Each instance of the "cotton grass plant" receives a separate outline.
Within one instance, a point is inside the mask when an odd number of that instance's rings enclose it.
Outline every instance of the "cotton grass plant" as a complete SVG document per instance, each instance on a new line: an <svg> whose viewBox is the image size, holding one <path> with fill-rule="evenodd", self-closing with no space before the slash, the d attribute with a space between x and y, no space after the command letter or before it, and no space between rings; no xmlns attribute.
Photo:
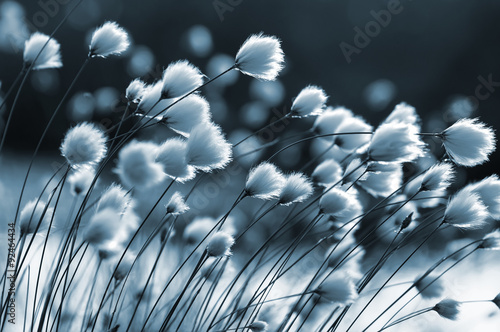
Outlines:
<svg viewBox="0 0 500 332"><path fill-rule="evenodd" d="M124 110L119 120L106 130L89 122L76 123L61 139L61 165L37 197L25 197L25 187L40 145L82 71L93 58L110 58L126 51L131 41L126 31L115 22L106 22L93 32L87 56L46 125L29 165L13 221L19 231L14 271L18 287L17 303L24 330L39 331L369 331L403 328L408 320L434 312L443 319L458 320L460 309L480 301L499 307L498 295L492 299L450 300L444 280L471 255L499 248L500 182L496 174L458 189L454 184L456 169L484 164L495 149L495 131L477 119L461 119L440 133L424 133L415 108L402 102L375 127L347 108L330 106L327 93L316 85L306 85L290 103L289 113L231 145L222 127L213 121L209 102L202 94L202 89L233 70L258 80L275 81L284 66L284 55L279 38L261 33L250 36L237 51L232 64L211 79L186 59L169 63L156 83L133 79L126 88ZM240 163L232 149L279 122L293 118L295 122L313 118L311 130L292 136L277 148L278 140L262 148L274 152L239 174L232 174L231 167ZM33 70L62 67L59 43L50 37L36 32L25 44L24 63ZM275 159L288 150L318 140L327 148L313 156L301 169L282 170ZM211 214L197 208L197 189L204 187L209 176L229 179L210 200ZM151 126L170 131L170 138L144 141L137 136ZM446 155L432 157L425 140L436 138L442 142ZM2 291L2 328L8 327L10 294ZM448 255L445 250L457 232L469 242ZM432 241L440 248L434 248L436 262L425 260ZM434 161L428 168L421 167L425 157ZM1 279L6 290L7 269ZM381 307L377 301L383 297L388 303ZM403 166L417 171L404 173Z"/></svg>

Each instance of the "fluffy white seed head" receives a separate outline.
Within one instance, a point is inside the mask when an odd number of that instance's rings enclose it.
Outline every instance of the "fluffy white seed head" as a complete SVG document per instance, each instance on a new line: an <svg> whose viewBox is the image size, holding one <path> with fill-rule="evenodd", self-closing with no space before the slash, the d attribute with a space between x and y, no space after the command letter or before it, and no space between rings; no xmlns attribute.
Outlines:
<svg viewBox="0 0 500 332"><path fill-rule="evenodd" d="M268 325L266 322L262 321L255 321L249 325L248 328L253 332L267 332L268 330Z"/></svg>
<svg viewBox="0 0 500 332"><path fill-rule="evenodd" d="M464 188L456 193L449 201L444 214L444 222L458 228L471 229L479 228L484 225L488 216L488 212L486 207L480 199L479 195L472 192L466 188Z"/></svg>
<svg viewBox="0 0 500 332"><path fill-rule="evenodd" d="M419 191L422 181L424 174L421 174L409 182L407 184L404 189L404 193L407 197L411 197L416 194L416 195L412 201L420 207L429 208L433 208L442 203L446 203L445 199L446 191L445 189L440 189L432 191Z"/></svg>
<svg viewBox="0 0 500 332"><path fill-rule="evenodd" d="M341 180L343 171L339 163L332 159L327 159L319 164L312 173L312 180L322 186L327 186L336 183Z"/></svg>
<svg viewBox="0 0 500 332"><path fill-rule="evenodd" d="M39 230L46 228L50 222L51 219L54 212L53 208L49 207L45 212L45 209L47 204L41 200L35 199L28 202L23 208L20 213L19 220L20 230L21 236L34 233L38 224L40 223Z"/></svg>
<svg viewBox="0 0 500 332"><path fill-rule="evenodd" d="M197 244L211 231L213 227L215 227L216 222L213 218L207 217L196 217L191 223L187 225L185 229L184 228L183 239L189 244Z"/></svg>
<svg viewBox="0 0 500 332"><path fill-rule="evenodd" d="M417 158L424 155L424 149L425 145L419 135L419 130L415 125L399 122L392 122L390 123L385 123L378 127L373 136L368 147L368 154L372 160L386 162L396 162L401 163L414 161Z"/></svg>
<svg viewBox="0 0 500 332"><path fill-rule="evenodd" d="M196 168L209 173L211 170L224 168L231 160L232 154L232 146L226 140L219 126L212 123L208 122L206 123L202 123L193 128L187 141L187 152L186 156L188 164L192 165Z"/></svg>
<svg viewBox="0 0 500 332"><path fill-rule="evenodd" d="M245 186L245 191L248 196L260 199L268 200L278 198L285 184L285 178L281 171L274 165L268 162L264 162L250 170Z"/></svg>
<svg viewBox="0 0 500 332"><path fill-rule="evenodd" d="M96 57L94 56L105 58L111 55L118 55L127 50L130 44L127 32L115 22L106 22L95 30L92 36L90 46L90 57Z"/></svg>
<svg viewBox="0 0 500 332"><path fill-rule="evenodd" d="M189 206L185 203L184 198L181 194L180 192L175 192L171 197L169 201L165 207L166 207L166 214L170 214L175 216L183 214L189 211Z"/></svg>
<svg viewBox="0 0 500 332"><path fill-rule="evenodd" d="M180 97L196 89L202 85L204 76L199 69L186 60L180 60L169 65L164 71L162 81L161 98L164 99Z"/></svg>
<svg viewBox="0 0 500 332"><path fill-rule="evenodd" d="M455 172L452 165L449 163L439 163L434 165L424 173L419 191L425 191L446 190L454 179L455 177Z"/></svg>
<svg viewBox="0 0 500 332"><path fill-rule="evenodd" d="M37 70L62 67L62 64L60 52L60 44L54 39L50 39L47 35L37 32L36 32L31 35L29 39L25 41L25 45L23 55L23 59L26 65L30 65L34 63L32 69Z"/></svg>
<svg viewBox="0 0 500 332"><path fill-rule="evenodd" d="M358 297L355 284L352 279L345 275L339 274L333 274L320 285L315 291L321 298L330 302L345 306L350 304L354 302Z"/></svg>
<svg viewBox="0 0 500 332"><path fill-rule="evenodd" d="M423 277L424 278L420 277L416 279L414 285L419 292L422 297L427 299L432 298L440 297L443 293L445 288L442 279L438 278L439 274L434 274L430 273Z"/></svg>
<svg viewBox="0 0 500 332"><path fill-rule="evenodd" d="M495 135L493 130L477 119L470 119L466 118L458 121L440 134L444 146L447 153L453 161L458 165L470 167L482 164L488 160L490 155L495 149Z"/></svg>
<svg viewBox="0 0 500 332"><path fill-rule="evenodd" d="M104 132L91 123L83 122L68 130L60 147L61 153L72 167L86 167L93 166L101 161L105 156L107 151L106 144L106 138Z"/></svg>
<svg viewBox="0 0 500 332"><path fill-rule="evenodd" d="M165 176L162 165L155 160L158 149L158 145L152 142L144 142L132 141L125 146L120 150L116 171L124 185L131 188L134 187L140 189L148 188L161 182Z"/></svg>
<svg viewBox="0 0 500 332"><path fill-rule="evenodd" d="M187 142L181 138L171 138L162 143L158 148L157 151L156 161L162 165L164 173L177 181L182 183L193 179L197 175L193 166L188 165L186 157L187 149Z"/></svg>
<svg viewBox="0 0 500 332"><path fill-rule="evenodd" d="M369 142L372 135L370 134L373 130L373 127L365 122L364 120L358 117L354 117L350 118L346 118L337 128L336 133L346 133L348 134L333 136L335 144L345 150L351 151L360 147ZM347 133L361 132L364 134L349 134Z"/></svg>
<svg viewBox="0 0 500 332"><path fill-rule="evenodd" d="M312 116L321 114L323 110L328 99L328 97L324 91L324 90L316 86L311 85L301 90L294 100L291 108L290 115L298 118Z"/></svg>
<svg viewBox="0 0 500 332"><path fill-rule="evenodd" d="M467 186L471 191L479 195L481 200L487 208L489 213L492 218L496 220L500 220L500 180L497 175L492 175L478 182L471 184Z"/></svg>
<svg viewBox="0 0 500 332"><path fill-rule="evenodd" d="M80 168L69 176L67 181L70 185L70 189L71 193L75 196L81 195L81 194L85 195L89 188L94 178L95 174L94 169L90 168Z"/></svg>
<svg viewBox="0 0 500 332"><path fill-rule="evenodd" d="M500 231L496 230L486 235L483 239L481 243L481 247L482 249L493 250L500 250Z"/></svg>
<svg viewBox="0 0 500 332"><path fill-rule="evenodd" d="M460 302L450 299L444 299L435 305L432 310L436 311L440 316L451 320L455 320L457 319L460 312Z"/></svg>
<svg viewBox="0 0 500 332"><path fill-rule="evenodd" d="M198 95L193 94L185 98L184 99L168 108L162 115L162 122L176 132L184 136L188 136L194 127L196 127L198 124L207 123L211 121L210 107L208 101L204 98Z"/></svg>
<svg viewBox="0 0 500 332"><path fill-rule="evenodd" d="M171 105L175 101L172 99L161 99L162 82L158 81L153 84L146 86L142 97L139 103L137 108L140 112L149 114L153 116L160 113L165 109Z"/></svg>
<svg viewBox="0 0 500 332"><path fill-rule="evenodd" d="M365 180L368 176L367 169L368 171L368 165L367 163L363 163L359 158L355 158L357 159L354 159L349 163L345 169L343 176L343 183L353 183L359 181Z"/></svg>
<svg viewBox="0 0 500 332"><path fill-rule="evenodd" d="M92 217L87 225L86 225L84 234L83 239L90 244L98 246L105 245L106 242L111 241L116 234L120 226L120 220L121 216L117 212L117 211L111 208L106 208L95 213Z"/></svg>
<svg viewBox="0 0 500 332"><path fill-rule="evenodd" d="M275 80L279 74L283 67L284 61L284 54L281 48L281 43L279 39L274 36L269 36L259 33L260 34L251 35L243 44L240 48L235 58L235 67L244 74L263 80Z"/></svg>
<svg viewBox="0 0 500 332"><path fill-rule="evenodd" d="M284 205L289 205L293 203L302 202L309 198L313 192L313 188L312 184L308 178L304 174L300 173L291 173L285 177L285 183L281 191L279 198L279 204Z"/></svg>
<svg viewBox="0 0 500 332"><path fill-rule="evenodd" d="M226 233L222 232L216 232L212 237L208 243L206 250L208 255L212 257L216 257L227 256L231 255L231 248L234 243L234 238L230 235Z"/></svg>
<svg viewBox="0 0 500 332"><path fill-rule="evenodd" d="M97 209L98 211L110 208L116 211L120 214L123 214L131 205L131 197L120 185L113 183L105 190L98 202Z"/></svg>
<svg viewBox="0 0 500 332"><path fill-rule="evenodd" d="M384 121L384 123L390 123L399 122L414 125L420 130L420 118L416 112L415 108L403 102L395 106L395 108L390 114Z"/></svg>
<svg viewBox="0 0 500 332"><path fill-rule="evenodd" d="M320 212L324 214L334 215L332 216L341 215L348 208L349 204L351 204L353 197L349 194L337 188L333 188L322 196L319 203Z"/></svg>
<svg viewBox="0 0 500 332"><path fill-rule="evenodd" d="M142 98L146 90L146 86L144 82L142 80L138 79L133 79L135 80L131 81L126 90L126 97L129 102L138 103Z"/></svg>
<svg viewBox="0 0 500 332"><path fill-rule="evenodd" d="M377 197L387 196L398 189L402 185L403 173L402 165L398 163L391 163L385 164L377 163L373 163L368 166L366 176L363 176L357 183L372 196Z"/></svg>
<svg viewBox="0 0 500 332"><path fill-rule="evenodd" d="M313 130L319 135L325 135L337 132L338 126L346 119L354 117L352 111L347 109L343 107L338 107L334 109L329 106L325 111L320 114L316 119L313 126Z"/></svg>

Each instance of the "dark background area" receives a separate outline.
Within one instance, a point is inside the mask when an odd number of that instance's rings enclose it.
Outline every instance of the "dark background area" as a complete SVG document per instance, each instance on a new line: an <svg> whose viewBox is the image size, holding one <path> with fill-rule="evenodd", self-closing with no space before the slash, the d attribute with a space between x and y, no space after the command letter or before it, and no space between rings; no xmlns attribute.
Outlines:
<svg viewBox="0 0 500 332"><path fill-rule="evenodd" d="M474 96L481 77L500 82L500 30L498 23L500 16L500 2L495 0L474 1L466 0L400 1L401 12L391 16L391 21L348 63L339 46L342 42L354 45L355 27L364 30L367 23L375 20L371 11L387 10L388 1L358 0L349 1L303 0L276 1L254 0L230 1L226 0L180 1L83 0L82 4L55 36L60 43L64 67L56 71L60 87L49 93L41 93L28 83L23 91L5 144L8 149L20 151L32 151L50 116L87 54L89 33L106 20L115 20L129 32L135 44L147 45L155 56L157 65L163 67L174 60L186 58L203 69L208 59L194 56L182 47L184 33L194 25L204 25L212 32L214 51L234 55L247 36L260 31L281 37L288 67L281 77L286 93L283 107L289 106L291 99L305 86L312 83L322 86L329 95L331 105L344 105L376 126L400 100L415 106L424 121L424 129L430 131L440 130L455 121L446 116L449 103L457 95L464 97ZM132 78L125 70L127 56L120 58L98 59L90 64L76 84L74 91L94 91L103 86L113 86L122 93ZM389 79L397 89L395 97L387 107L377 112L370 110L363 98L363 92L367 85L378 79ZM248 99L248 84L253 79L240 75L237 84L227 90L224 96L229 108L228 116L220 123L226 131L242 126L232 117ZM495 128L500 128L500 87L496 87L475 108L472 114ZM2 51L0 55L0 75L3 93L10 86L22 65L22 54ZM54 151L71 122L62 114L57 120L42 148ZM59 4L57 12L39 31L49 34L75 2ZM479 178L496 171L500 158L496 151L490 163L470 170L470 178ZM45 10L34 1L19 1L26 11L26 20L32 23L36 14Z"/></svg>

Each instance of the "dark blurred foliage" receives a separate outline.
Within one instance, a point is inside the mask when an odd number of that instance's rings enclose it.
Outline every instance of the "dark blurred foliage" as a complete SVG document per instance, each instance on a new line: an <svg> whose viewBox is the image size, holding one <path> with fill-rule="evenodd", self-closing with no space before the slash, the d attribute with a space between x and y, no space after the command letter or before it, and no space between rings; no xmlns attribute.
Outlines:
<svg viewBox="0 0 500 332"><path fill-rule="evenodd" d="M340 1L315 0L303 1L236 0L174 1L84 0L82 4L54 37L61 43L64 67L55 73L60 82L54 91L40 92L29 83L23 90L6 143L9 149L32 150L50 116L87 54L89 32L106 20L115 20L127 29L136 45L145 45L151 49L160 68L177 59L187 58L200 68L204 69L208 58L195 57L182 46L186 31L194 25L205 25L212 33L214 52L234 55L243 41L252 33L263 31L281 37L287 59L286 72L281 76L286 92L283 107L289 107L291 99L305 86L310 83L322 86L330 96L330 104L346 106L375 125L401 100L415 106L424 120L424 128L428 131L440 130L454 121L446 117L448 104L456 96L474 96L476 88L481 82L478 78L492 76L493 81L500 81L500 30L497 25L500 15L500 2L496 0L473 1L467 0L438 0L417 1L401 0L401 12L392 16L389 24L381 30L359 54L353 54L351 63L347 62L339 45L344 42L354 45L355 27L364 30L367 23L375 20L371 11L387 10L388 0L362 0ZM73 91L94 91L104 86L112 86L122 93L132 78L126 71L126 57L95 60L85 70ZM228 105L229 115L220 123L227 132L239 126L235 113L249 100L248 88L251 78L240 76L237 84L226 90L224 97ZM377 112L370 110L363 96L366 86L379 79L388 79L396 88L396 94L387 106ZM471 116L480 116L483 121L496 128L500 128L500 86L480 103ZM22 64L22 55L2 52L0 56L0 76L4 93L13 81ZM62 110L44 145L44 149L56 149L64 132L70 124ZM479 178L497 171L500 153L496 152L488 164L471 170L471 178ZM59 6L61 10L39 30L49 35L76 0L67 4ZM38 2L22 0L27 20L31 22L35 14L43 10Z"/></svg>

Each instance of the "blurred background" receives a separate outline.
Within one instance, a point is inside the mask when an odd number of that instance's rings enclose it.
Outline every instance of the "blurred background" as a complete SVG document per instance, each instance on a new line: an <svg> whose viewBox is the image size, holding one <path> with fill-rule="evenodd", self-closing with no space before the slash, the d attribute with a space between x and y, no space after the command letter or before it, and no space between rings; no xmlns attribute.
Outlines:
<svg viewBox="0 0 500 332"><path fill-rule="evenodd" d="M236 74L205 92L211 102L215 120L229 133L236 128L258 129L290 107L292 98L307 84L321 85L330 96L330 105L342 105L365 117L373 125L377 125L399 102L404 101L416 107L427 131L440 131L460 117L475 116L496 128L500 127L500 68L500 31L496 25L500 16L500 2L492 0L478 2L463 0L418 1L374 0L331 1L324 0L275 2L259 0L158 1L84 0L55 36L61 44L64 67L60 70L44 70L33 73L22 93L6 143L6 148L20 152L33 150L44 126L87 54L89 37L94 28L107 20L114 20L127 29L133 40L133 46L124 57L93 60L76 84L65 106L66 116L59 116L43 146L45 150L56 150L69 124L84 120L100 121L105 124L118 119L123 108L123 93L129 82L137 76L152 83L172 60L187 58L210 77L227 68L238 48L248 35L261 31L280 36L288 63L278 82L264 83ZM22 49L24 40L36 29L48 35L77 1L43 0L36 3L27 1L1 1L0 8L0 74L2 94L10 87L22 65ZM492 163L469 170L470 178L477 179L496 171L500 156L498 152L492 156ZM310 129L310 121L289 124L297 130ZM286 160L298 160L308 154L307 148L296 155Z"/></svg>

